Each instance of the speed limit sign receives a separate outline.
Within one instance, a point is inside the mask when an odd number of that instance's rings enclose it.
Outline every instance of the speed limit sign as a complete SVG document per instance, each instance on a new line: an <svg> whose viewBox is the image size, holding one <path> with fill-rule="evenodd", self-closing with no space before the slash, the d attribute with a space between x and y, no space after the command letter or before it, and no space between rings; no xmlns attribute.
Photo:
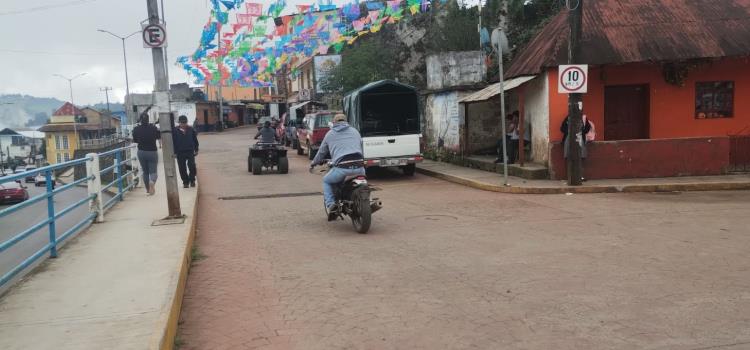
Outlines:
<svg viewBox="0 0 750 350"><path fill-rule="evenodd" d="M568 94L575 93L587 93L588 73L588 65L559 65L558 92L561 93Z"/></svg>

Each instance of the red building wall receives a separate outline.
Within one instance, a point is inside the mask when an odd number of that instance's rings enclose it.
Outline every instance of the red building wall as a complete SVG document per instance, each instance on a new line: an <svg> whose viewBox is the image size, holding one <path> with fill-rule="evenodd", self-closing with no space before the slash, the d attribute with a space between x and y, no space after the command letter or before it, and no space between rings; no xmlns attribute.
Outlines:
<svg viewBox="0 0 750 350"><path fill-rule="evenodd" d="M725 173L729 165L729 140L726 135L737 133L746 128L745 133L750 132L750 58L732 58L703 64L690 71L683 88L665 83L660 65L644 63L601 67L590 67L588 93L584 95L584 113L595 123L597 130L597 141L589 145L589 157L585 164L585 176L590 179L616 178L659 177L691 175L715 175ZM648 84L650 99L649 132L650 140L639 140L604 142L604 86ZM695 82L720 81L724 80L734 81L734 114L733 118L708 119L695 119ZM562 154L560 125L567 114L567 95L557 93L557 69L549 69L550 144L550 172L554 179L565 179L565 165Z"/></svg>
<svg viewBox="0 0 750 350"><path fill-rule="evenodd" d="M649 127L651 139L712 136L723 136L738 132L746 127L750 127L750 57L741 58L723 59L704 64L689 72L683 88L669 84L664 81L661 65L655 64L641 63L616 66L590 67L589 74L588 93L584 95L584 114L597 125L599 141L603 137L604 123L604 87L610 85L625 85L648 84L650 88L650 106ZM695 119L695 82L728 80L735 82L734 99L734 117L715 119ZM567 95L557 93L557 68L549 69L550 103L550 141L559 141L563 138L559 128L567 113Z"/></svg>

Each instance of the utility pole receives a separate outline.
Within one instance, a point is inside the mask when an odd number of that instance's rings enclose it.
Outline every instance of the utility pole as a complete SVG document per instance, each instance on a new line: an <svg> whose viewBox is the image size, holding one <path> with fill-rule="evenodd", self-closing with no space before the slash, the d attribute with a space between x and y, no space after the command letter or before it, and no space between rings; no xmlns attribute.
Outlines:
<svg viewBox="0 0 750 350"><path fill-rule="evenodd" d="M221 70L223 59L221 52L221 23L217 22L218 29L217 34L217 49L219 54L218 57L218 62L219 80L218 91L219 113L220 129L219 131L223 130L224 124L223 106L222 81L222 75Z"/></svg>
<svg viewBox="0 0 750 350"><path fill-rule="evenodd" d="M568 136L566 141L568 148L567 170L568 184L571 186L578 186L582 184L581 153L581 149L577 134L581 132L582 114L579 106L582 101L582 94L576 93L570 93L568 103ZM583 0L566 0L566 4L569 11L568 15L570 30L569 36L568 59L568 64L580 64L581 56L581 51L580 40L582 33L582 14ZM585 137L581 135L582 140L580 142L585 142Z"/></svg>
<svg viewBox="0 0 750 350"><path fill-rule="evenodd" d="M170 122L170 113L159 112L159 121L162 143L162 153L165 176L169 214L168 218L174 219L183 217L181 211L176 176L172 135L173 126ZM152 53L152 58L156 88L154 92L157 103L166 104L168 106L159 106L160 110L168 110L169 98L169 83L166 76L165 63L162 47L156 47L151 49ZM150 24L160 24L158 4L156 0L146 0L148 12L148 20Z"/></svg>
<svg viewBox="0 0 750 350"><path fill-rule="evenodd" d="M76 145L80 147L80 141L77 129L78 116L75 114L76 107L73 100L73 92L72 81L87 74L88 73L84 72L70 78L63 76L59 74L52 75L65 79L69 82L70 96L70 102L73 107L74 121L73 119L74 132L76 139Z"/></svg>
<svg viewBox="0 0 750 350"><path fill-rule="evenodd" d="M108 92L112 90L112 87L104 87L99 89L105 93L106 102L107 106L107 110L111 112L109 99L108 96Z"/></svg>

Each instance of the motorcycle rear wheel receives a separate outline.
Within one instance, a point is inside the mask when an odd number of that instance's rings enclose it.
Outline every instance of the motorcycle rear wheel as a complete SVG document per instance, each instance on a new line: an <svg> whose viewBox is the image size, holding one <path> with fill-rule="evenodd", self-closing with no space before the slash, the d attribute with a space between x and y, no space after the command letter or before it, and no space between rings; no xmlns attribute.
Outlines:
<svg viewBox="0 0 750 350"><path fill-rule="evenodd" d="M368 190L356 189L352 195L352 202L353 210L351 216L352 223L354 228L358 233L363 234L367 233L371 225L371 220L372 214L370 204L370 195Z"/></svg>

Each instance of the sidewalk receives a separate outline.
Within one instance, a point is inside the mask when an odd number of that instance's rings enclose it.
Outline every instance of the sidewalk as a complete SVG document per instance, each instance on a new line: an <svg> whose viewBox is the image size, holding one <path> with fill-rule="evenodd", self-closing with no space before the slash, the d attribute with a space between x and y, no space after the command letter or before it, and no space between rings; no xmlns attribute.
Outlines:
<svg viewBox="0 0 750 350"><path fill-rule="evenodd" d="M550 194L583 193L645 192L702 191L741 190L750 190L750 175L737 175L659 178L593 180L587 181L581 186L572 187L566 185L566 181L546 180L530 180L509 176L509 186L504 186L502 174L473 169L435 161L426 160L417 166L417 172L430 176L471 187L488 191L521 194Z"/></svg>
<svg viewBox="0 0 750 350"><path fill-rule="evenodd" d="M142 186L127 194L124 201L105 214L105 222L93 225L70 242L60 251L58 259L48 259L39 268L16 285L0 301L0 350L44 349L171 349L190 257L197 189L180 189L181 212L187 215L185 223L165 226L152 226L152 222L168 216L163 171L161 164L156 196L147 197Z"/></svg>

